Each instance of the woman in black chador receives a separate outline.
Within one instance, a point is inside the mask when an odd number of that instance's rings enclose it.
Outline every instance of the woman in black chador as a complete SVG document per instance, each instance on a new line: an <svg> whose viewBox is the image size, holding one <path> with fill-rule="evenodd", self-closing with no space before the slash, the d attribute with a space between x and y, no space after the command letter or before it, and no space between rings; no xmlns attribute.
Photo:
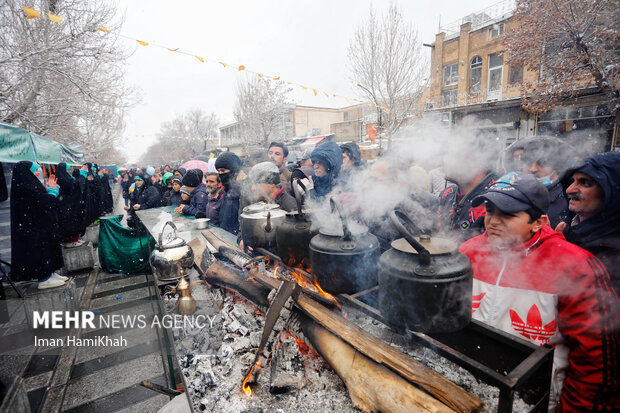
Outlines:
<svg viewBox="0 0 620 413"><path fill-rule="evenodd" d="M67 279L57 272L63 265L63 261L60 244L57 214L58 208L57 196L58 190L55 177L51 176L46 182L47 188L39 180L37 176L41 173L39 165L26 161L21 161L14 166L11 187L10 203L11 223L11 248L12 252L11 277L14 281L26 281L34 279L39 280L38 289L57 287L63 285Z"/></svg>
<svg viewBox="0 0 620 413"><path fill-rule="evenodd" d="M78 178L68 175L66 163L60 163L56 169L56 177L59 188L58 207L58 217L60 236L60 241L70 247L80 246L84 243L79 241L79 237L85 233L84 218L86 211L85 202L82 201L84 193L86 192L86 180L80 178L78 172Z"/></svg>

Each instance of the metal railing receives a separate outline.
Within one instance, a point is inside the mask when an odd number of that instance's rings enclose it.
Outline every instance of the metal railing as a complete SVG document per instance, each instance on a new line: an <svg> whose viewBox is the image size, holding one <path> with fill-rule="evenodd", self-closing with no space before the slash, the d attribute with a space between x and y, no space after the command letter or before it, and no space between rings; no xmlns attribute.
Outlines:
<svg viewBox="0 0 620 413"><path fill-rule="evenodd" d="M482 103L498 101L505 101L520 98L521 96L521 84L512 84L496 89L484 89L478 92L471 92L459 93L455 101L444 102L440 100L439 102L435 99L431 98L426 100L424 106L426 110L473 105Z"/></svg>
<svg viewBox="0 0 620 413"><path fill-rule="evenodd" d="M440 27L440 32L445 32L447 37L460 33L460 29L461 25L468 22L472 23L472 30L475 30L490 24L490 22L504 19L510 17L515 8L515 0L503 0L492 5L454 21Z"/></svg>

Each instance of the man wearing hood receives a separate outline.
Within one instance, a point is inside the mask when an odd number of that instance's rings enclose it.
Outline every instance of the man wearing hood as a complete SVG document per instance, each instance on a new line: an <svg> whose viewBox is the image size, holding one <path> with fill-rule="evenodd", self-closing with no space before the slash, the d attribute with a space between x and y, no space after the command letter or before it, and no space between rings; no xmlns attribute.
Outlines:
<svg viewBox="0 0 620 413"><path fill-rule="evenodd" d="M235 154L231 152L223 152L216 158L215 166L218 172L224 191L219 213L220 225L221 228L236 235L239 229L239 209L241 193L240 186L236 179L242 164L241 159Z"/></svg>
<svg viewBox="0 0 620 413"><path fill-rule="evenodd" d="M358 145L352 141L339 146L342 152L343 163L342 164L342 170L338 179L339 183L345 192L351 190L351 178L353 174L362 169L361 151Z"/></svg>
<svg viewBox="0 0 620 413"><path fill-rule="evenodd" d="M330 193L339 174L341 169L343 160L342 156L342 152L339 146L333 142L327 142L314 149L311 155L315 175L313 177L313 189L309 190L313 199L321 199Z"/></svg>
<svg viewBox="0 0 620 413"><path fill-rule="evenodd" d="M576 214L570 225L562 223L556 229L564 232L566 239L589 251L602 261L610 274L615 292L620 295L620 152L609 152L596 155L586 160L583 165L567 171L561 181L566 196L569 201L569 209Z"/></svg>
<svg viewBox="0 0 620 413"><path fill-rule="evenodd" d="M202 182L203 172L198 169L190 169L185 175L182 180L182 184L190 191L190 200L189 205L178 206L174 211L186 215L191 215L198 218L204 217L208 198L206 187Z"/></svg>
<svg viewBox="0 0 620 413"><path fill-rule="evenodd" d="M618 299L609 285L609 276L599 260L587 251L566 241L562 235L549 227L546 212L549 205L548 190L530 174L522 177L510 174L493 184L486 193L473 199L473 206L486 206L485 233L463 243L459 250L473 262L473 289L472 318L538 345L549 344L555 347L550 397L550 412L556 407L558 412L617 411L620 407L618 330L620 322Z"/></svg>

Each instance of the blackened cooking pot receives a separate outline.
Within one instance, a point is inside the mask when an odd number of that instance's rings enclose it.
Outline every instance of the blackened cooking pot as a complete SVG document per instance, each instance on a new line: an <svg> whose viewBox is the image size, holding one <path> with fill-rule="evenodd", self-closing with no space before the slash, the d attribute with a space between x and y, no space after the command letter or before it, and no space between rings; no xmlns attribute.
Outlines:
<svg viewBox="0 0 620 413"><path fill-rule="evenodd" d="M342 225L342 231L338 228L321 228L319 234L313 237L310 243L310 261L312 273L321 287L326 291L332 293L352 293L370 288L377 284L377 267L380 255L379 243L376 237L369 233L367 229L361 227L355 231L350 230L340 204L330 197L332 212L337 209Z"/></svg>
<svg viewBox="0 0 620 413"><path fill-rule="evenodd" d="M318 230L312 228L312 223L308 213L304 212L302 206L302 196L300 190L300 186L305 190L305 186L298 180L292 182L298 209L297 212L288 212L284 221L276 229L276 240L278 256L288 265L292 267L302 266L306 269L309 265L309 246L312 238L318 234Z"/></svg>
<svg viewBox="0 0 620 413"><path fill-rule="evenodd" d="M428 333L457 331L463 328L471 321L473 272L470 260L463 254L459 252L457 244L450 240L422 235L414 237L401 221L405 221L411 228L416 226L403 214L394 210L389 214L394 224L404 238L393 241L391 249L382 254L380 259L379 282L379 308L387 324L400 330L405 329Z"/></svg>

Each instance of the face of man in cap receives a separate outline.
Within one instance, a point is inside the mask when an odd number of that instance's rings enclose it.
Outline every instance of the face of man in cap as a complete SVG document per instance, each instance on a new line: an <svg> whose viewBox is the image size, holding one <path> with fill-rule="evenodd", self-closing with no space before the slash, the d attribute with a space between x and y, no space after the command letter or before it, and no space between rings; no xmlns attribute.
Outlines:
<svg viewBox="0 0 620 413"><path fill-rule="evenodd" d="M569 200L569 210L576 213L582 222L594 215L601 207L604 201L604 194L602 189L598 183L587 174L576 171L572 177L572 182L566 190L566 193Z"/></svg>
<svg viewBox="0 0 620 413"><path fill-rule="evenodd" d="M268 151L268 157L270 161L280 168L284 165L286 161L286 156L285 158L283 150L281 147L277 146L272 146Z"/></svg>
<svg viewBox="0 0 620 413"><path fill-rule="evenodd" d="M548 216L544 215L533 221L529 214L524 211L509 213L502 211L491 202L486 201L486 212L484 221L486 232L491 242L499 246L514 246L519 245L527 241L539 230L546 224Z"/></svg>

